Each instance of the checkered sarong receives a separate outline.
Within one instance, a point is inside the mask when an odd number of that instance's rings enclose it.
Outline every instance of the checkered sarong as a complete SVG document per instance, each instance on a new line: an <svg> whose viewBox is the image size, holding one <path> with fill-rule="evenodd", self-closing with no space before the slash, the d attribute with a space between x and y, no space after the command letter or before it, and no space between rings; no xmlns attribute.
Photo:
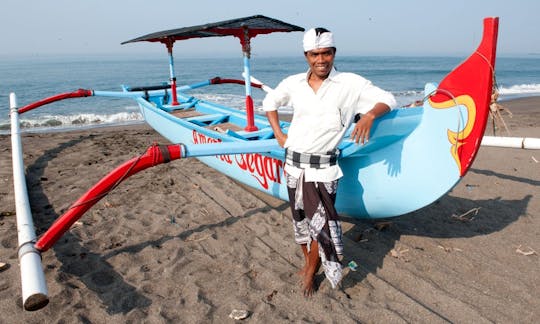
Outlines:
<svg viewBox="0 0 540 324"><path fill-rule="evenodd" d="M309 168L323 169L337 164L337 159L339 152L338 150L334 150L323 154L314 154L295 152L286 148L286 163L302 169Z"/></svg>

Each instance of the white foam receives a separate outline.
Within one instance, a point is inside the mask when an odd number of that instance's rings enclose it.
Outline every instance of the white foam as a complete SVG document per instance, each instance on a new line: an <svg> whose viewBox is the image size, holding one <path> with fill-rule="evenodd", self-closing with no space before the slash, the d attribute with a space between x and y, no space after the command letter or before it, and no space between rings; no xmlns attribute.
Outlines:
<svg viewBox="0 0 540 324"><path fill-rule="evenodd" d="M521 84L519 85L513 85L509 87L501 86L497 89L501 95L508 95L529 94L540 94L540 84Z"/></svg>
<svg viewBox="0 0 540 324"><path fill-rule="evenodd" d="M138 112L122 112L114 114L85 114L63 115L44 115L37 118L20 118L21 128L25 129L44 128L60 128L78 126L96 125L115 124L120 124L144 120L142 115Z"/></svg>

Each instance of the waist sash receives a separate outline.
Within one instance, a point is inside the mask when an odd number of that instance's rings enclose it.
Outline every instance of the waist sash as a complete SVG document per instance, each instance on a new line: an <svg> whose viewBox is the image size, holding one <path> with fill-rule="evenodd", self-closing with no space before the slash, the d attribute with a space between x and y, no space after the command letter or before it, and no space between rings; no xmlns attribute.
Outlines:
<svg viewBox="0 0 540 324"><path fill-rule="evenodd" d="M339 150L336 149L332 151L328 152L324 154L314 154L295 152L286 148L286 163L293 166L304 169L309 168L323 169L337 164L337 158L339 154Z"/></svg>

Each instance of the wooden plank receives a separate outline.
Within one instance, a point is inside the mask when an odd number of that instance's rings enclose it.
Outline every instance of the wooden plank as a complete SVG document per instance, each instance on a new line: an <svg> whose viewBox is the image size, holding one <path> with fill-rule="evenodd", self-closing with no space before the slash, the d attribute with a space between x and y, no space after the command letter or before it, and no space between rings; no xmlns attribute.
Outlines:
<svg viewBox="0 0 540 324"><path fill-rule="evenodd" d="M238 131L242 130L244 129L240 126L236 124L228 122L224 122L226 123L222 123L214 125L208 126L207 128L220 132L226 132L227 130Z"/></svg>
<svg viewBox="0 0 540 324"><path fill-rule="evenodd" d="M188 109L186 109L178 110L170 112L170 114L176 117L181 118L187 118L191 117L202 116L203 114L199 112L192 108Z"/></svg>

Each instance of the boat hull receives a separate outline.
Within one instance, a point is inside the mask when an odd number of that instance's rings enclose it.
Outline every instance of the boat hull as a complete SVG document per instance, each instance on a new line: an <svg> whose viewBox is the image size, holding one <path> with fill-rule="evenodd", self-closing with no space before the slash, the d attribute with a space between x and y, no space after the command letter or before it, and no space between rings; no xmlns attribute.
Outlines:
<svg viewBox="0 0 540 324"><path fill-rule="evenodd" d="M344 173L343 178L339 180L336 208L340 214L356 218L383 218L397 216L416 210L431 203L443 195L455 185L460 179L459 171L451 155L451 144L446 137L447 129L458 124L464 109L459 107L443 111L436 110L427 105L423 107L398 109L377 121L374 125L370 141L364 146L346 142L342 144L343 152L349 155L340 158L338 162ZM268 153L222 154L198 157L201 162L244 184L283 200L288 200L284 169L284 149ZM171 142L184 144L189 147L193 145L234 141L241 145L244 141L214 131L205 127L198 126L170 114L141 99L139 103L143 115L147 123ZM257 116L259 127L264 128L264 117ZM211 103L205 103L206 108L211 107ZM433 91L433 85L425 91Z"/></svg>
<svg viewBox="0 0 540 324"><path fill-rule="evenodd" d="M244 184L281 199L287 199L287 192L283 172L283 166L284 150L279 150L270 154L252 153L230 155L226 154L220 155L197 157L200 161L209 166ZM139 105L146 122L163 136L173 143L182 143L188 146L200 144L215 143L226 141L235 141L242 146L242 140L221 136L217 133L182 120L171 115L143 100L139 100Z"/></svg>
<svg viewBox="0 0 540 324"><path fill-rule="evenodd" d="M343 178L339 180L336 208L340 214L356 218L384 218L398 216L420 209L434 202L454 187L468 170L479 148L489 112L489 98L492 92L498 18L487 18L484 22L484 34L482 42L476 52L438 84L428 84L425 89L426 100L421 107L396 109L374 122L369 142L365 145L355 144L346 136L340 145L341 155L338 162L344 173ZM262 138L272 138L270 126L264 116L254 116L258 137L249 138L249 132L218 132L207 126L213 123L200 123L204 118L179 118L170 113L171 107L160 107L158 98L154 101L138 98L138 102L146 122L173 143L181 143L190 146L207 143L230 142L244 143ZM288 201L286 183L283 172L284 160L284 151L279 149L266 153L251 153L230 155L225 152L199 158L202 162L240 182L278 198ZM198 101L189 107L209 116L227 115L238 124L247 125L241 111L202 101ZM191 101L192 97L185 93L179 92L179 101ZM281 127L286 131L289 125L284 122Z"/></svg>

